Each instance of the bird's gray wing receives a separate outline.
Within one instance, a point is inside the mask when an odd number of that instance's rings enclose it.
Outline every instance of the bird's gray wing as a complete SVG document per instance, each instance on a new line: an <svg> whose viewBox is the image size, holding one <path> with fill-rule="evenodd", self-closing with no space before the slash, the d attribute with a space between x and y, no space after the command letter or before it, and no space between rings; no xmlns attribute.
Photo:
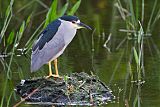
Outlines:
<svg viewBox="0 0 160 107"><path fill-rule="evenodd" d="M51 60L53 57L54 56L60 51L58 50L61 50L64 46L65 45L64 42L63 38L58 38L58 36L54 36L57 34L58 29L60 25L61 24L59 20L57 20L48 25L46 29L42 32L39 38L34 45L32 49L31 62L31 70L32 72L37 70L44 64Z"/></svg>

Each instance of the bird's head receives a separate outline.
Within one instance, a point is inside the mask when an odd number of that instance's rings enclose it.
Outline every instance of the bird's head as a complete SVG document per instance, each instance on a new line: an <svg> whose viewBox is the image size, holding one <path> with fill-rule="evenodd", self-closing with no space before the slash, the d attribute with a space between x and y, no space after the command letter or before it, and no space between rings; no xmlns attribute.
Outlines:
<svg viewBox="0 0 160 107"><path fill-rule="evenodd" d="M87 25L81 22L78 17L75 16L65 15L61 17L60 18L60 19L66 21L70 22L72 26L73 26L77 29L86 28L92 30L90 29L92 28Z"/></svg>

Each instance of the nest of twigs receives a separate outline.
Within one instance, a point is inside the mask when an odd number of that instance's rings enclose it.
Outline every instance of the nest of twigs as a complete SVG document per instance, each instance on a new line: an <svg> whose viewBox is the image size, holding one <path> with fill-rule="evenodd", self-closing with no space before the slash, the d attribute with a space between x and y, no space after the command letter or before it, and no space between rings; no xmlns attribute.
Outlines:
<svg viewBox="0 0 160 107"><path fill-rule="evenodd" d="M32 79L22 80L20 84L16 86L16 92L29 104L49 105L98 105L105 104L108 102L113 100L114 98L113 94L112 94L110 89L95 76L90 76L87 74L83 72L81 73L74 73L68 76L64 76L63 78L50 78L48 79L44 78L40 78Z"/></svg>

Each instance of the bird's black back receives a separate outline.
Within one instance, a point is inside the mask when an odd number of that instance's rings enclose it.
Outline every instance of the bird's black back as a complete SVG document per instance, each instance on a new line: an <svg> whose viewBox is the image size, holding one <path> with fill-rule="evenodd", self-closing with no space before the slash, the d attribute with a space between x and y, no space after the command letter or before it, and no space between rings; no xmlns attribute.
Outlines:
<svg viewBox="0 0 160 107"><path fill-rule="evenodd" d="M32 51L34 51L38 48L40 51L44 46L44 45L50 41L54 36L58 30L59 26L61 25L61 21L57 19L57 20L54 21L49 24L41 33L39 37L38 41L36 41L36 42L33 46Z"/></svg>

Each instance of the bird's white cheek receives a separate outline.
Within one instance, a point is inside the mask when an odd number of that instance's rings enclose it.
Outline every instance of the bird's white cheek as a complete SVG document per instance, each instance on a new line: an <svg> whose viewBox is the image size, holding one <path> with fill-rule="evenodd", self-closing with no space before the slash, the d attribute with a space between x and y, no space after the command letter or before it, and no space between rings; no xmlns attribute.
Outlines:
<svg viewBox="0 0 160 107"><path fill-rule="evenodd" d="M80 29L80 27L76 24L72 24L72 26L76 29Z"/></svg>
<svg viewBox="0 0 160 107"><path fill-rule="evenodd" d="M62 26L59 28L61 32L61 33L63 36L65 43L65 45L67 45L71 42L74 37L76 33L77 29L76 27L78 26L74 25L73 24L73 23L65 21L64 21Z"/></svg>

